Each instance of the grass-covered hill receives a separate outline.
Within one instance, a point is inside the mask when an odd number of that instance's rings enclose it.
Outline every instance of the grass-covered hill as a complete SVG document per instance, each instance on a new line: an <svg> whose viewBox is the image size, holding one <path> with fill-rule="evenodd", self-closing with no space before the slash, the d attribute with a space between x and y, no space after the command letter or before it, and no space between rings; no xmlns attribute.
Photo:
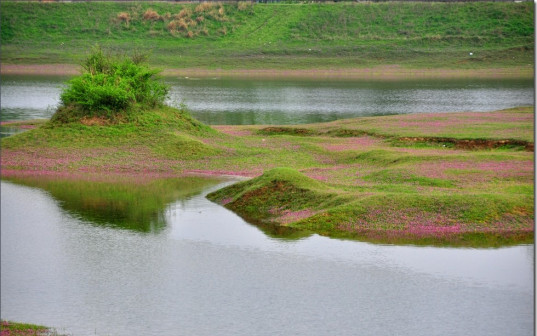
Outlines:
<svg viewBox="0 0 537 336"><path fill-rule="evenodd" d="M534 8L532 3L482 2L447 3L399 2L388 3L284 4L255 4L244 2L222 4L209 2L186 4L141 2L137 3L86 2L62 3L13 2L6 1L1 4L2 63L77 63L84 55L88 45L98 43L103 46L125 51L139 48L140 52L152 51L152 63L177 68L195 67L210 68L318 68L365 67L390 64L415 67L487 68L520 66L529 67L533 66L534 32Z"/></svg>

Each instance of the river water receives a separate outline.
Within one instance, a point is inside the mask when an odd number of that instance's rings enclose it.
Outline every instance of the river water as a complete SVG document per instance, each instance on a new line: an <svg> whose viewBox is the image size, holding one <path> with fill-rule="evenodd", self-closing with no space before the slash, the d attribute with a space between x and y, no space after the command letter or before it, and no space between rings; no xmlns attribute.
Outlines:
<svg viewBox="0 0 537 336"><path fill-rule="evenodd" d="M89 215L84 206L94 204L108 205L99 200L89 199L72 202L73 195L58 192L71 187L42 188L1 181L1 314L4 319L47 325L74 335L534 335L534 245L526 245L493 249L448 248L382 245L328 238L301 232L282 235L250 225L232 212L207 200L205 194L235 181L221 181L203 183L166 202L158 212L159 230L122 226L98 213ZM351 116L420 112L483 111L533 104L533 81L431 81L370 83L360 82L269 81L168 78L172 86L170 103L178 104L183 100L198 119L211 124L300 123L332 120ZM2 77L1 120L19 120L50 117L58 100L63 78Z"/></svg>
<svg viewBox="0 0 537 336"><path fill-rule="evenodd" d="M54 198L43 190L3 181L1 204L1 304L2 318L54 326L58 331L80 335L533 335L533 245L488 249L446 248L380 245L308 235L277 237L245 222L235 214L207 200L204 194L231 183L227 181L204 189L201 193L171 202L164 210L165 229L154 232L142 232L92 223L76 212L63 207L64 200Z"/></svg>
<svg viewBox="0 0 537 336"><path fill-rule="evenodd" d="M182 103L186 104L196 119L209 124L287 124L310 123L362 116L427 112L489 111L525 105L533 105L534 97L533 80L489 80L479 79L445 80L371 81L261 80L166 78L171 87L169 104L178 106ZM62 84L67 77L2 76L1 88L1 120L18 120L42 118L50 118L59 101Z"/></svg>

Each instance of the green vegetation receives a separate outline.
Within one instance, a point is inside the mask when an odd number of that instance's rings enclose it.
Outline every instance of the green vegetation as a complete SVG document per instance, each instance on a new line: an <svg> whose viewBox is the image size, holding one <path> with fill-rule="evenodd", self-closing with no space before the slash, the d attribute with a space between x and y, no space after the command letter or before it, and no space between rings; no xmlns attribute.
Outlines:
<svg viewBox="0 0 537 336"><path fill-rule="evenodd" d="M108 164L121 158L126 159L133 159L142 152L146 155L153 155L163 158L195 159L209 155L216 155L220 151L200 140L205 137L210 138L217 133L209 127L192 118L186 109L177 109L166 106L144 111L130 117L128 121L122 121L114 123L99 119L82 119L78 121L71 120L59 122L55 118L31 132L20 133L20 137L3 138L2 149L21 148L38 148L42 150L54 150L58 153L72 149L85 152L77 155L91 166L94 157L98 155L100 149L114 149L114 154L109 154L108 159L100 163L103 169ZM143 167L143 160L138 163Z"/></svg>
<svg viewBox="0 0 537 336"><path fill-rule="evenodd" d="M253 223L276 222L291 228L310 231L324 235L348 238L355 238L377 242L474 246L495 246L532 241L532 234L530 218L515 218L514 213L523 209L531 211L530 203L534 199L529 195L519 195L468 193L434 193L423 195L417 193L387 188L385 192L374 193L354 190L338 190L328 185L311 179L296 171L285 168L277 168L266 172L259 177L224 188L208 195L209 199L223 204ZM410 181L388 181L384 180L380 182L387 186L403 183ZM452 185L436 185L424 184L436 187L455 187Z"/></svg>
<svg viewBox="0 0 537 336"><path fill-rule="evenodd" d="M524 67L531 69L533 65L534 35L534 11L532 3L482 2L448 3L419 3L407 2L385 3L287 4L215 3L185 4L141 2L137 3L101 3L83 2L65 3L3 2L1 27L2 63L78 63L84 56L88 43L95 43L119 51L129 51L134 48L143 53L151 51L153 63L171 68L278 69L299 69L360 68L391 64L417 68L454 68L461 69L507 67Z"/></svg>
<svg viewBox="0 0 537 336"><path fill-rule="evenodd" d="M533 109L528 107L519 107L491 113L427 113L343 119L333 122L304 125L300 127L257 126L257 133L263 135L294 135L303 136L308 135L346 137L354 137L367 135L391 139L393 145L405 146L419 144L434 143L438 146L453 145L487 148L510 145L523 146L534 141L533 128Z"/></svg>
<svg viewBox="0 0 537 336"><path fill-rule="evenodd" d="M532 241L534 220L533 115L531 107L480 113L419 114L349 119L300 127L224 126L216 130L192 118L185 108L177 109L162 105L167 89L153 78L156 72L141 64L142 57L114 59L97 49L83 62L85 73L71 80L61 96L62 104L51 120L32 130L2 140L2 177L43 188L62 201L65 208L97 222L142 231L152 231L163 227L161 212L165 205L176 198L176 182L161 179L191 173L247 175L257 177L213 193L210 197L270 230L266 223L328 235L350 237L375 241L474 245L497 245ZM84 179L93 175L104 175L115 179L127 176L147 183L138 187L129 186L132 182L98 183L93 180L73 183L64 179ZM107 219L92 218L99 212Z"/></svg>
<svg viewBox="0 0 537 336"><path fill-rule="evenodd" d="M295 211L319 207L323 204L330 201L334 196L328 192L331 189L323 183L310 178L290 168L275 168L266 172L261 176L254 179L239 183L213 193L208 196L209 199L226 204L232 209L244 216L254 221L259 221L273 216L275 212L284 212Z"/></svg>
<svg viewBox="0 0 537 336"><path fill-rule="evenodd" d="M206 126L191 118L186 110L162 107L144 111L127 120L105 125L84 120L69 123L31 122L37 128L2 139L2 178L35 179L45 181L49 178L79 179L83 176L105 176L112 181L127 176L152 180L196 174L215 175L241 175L255 178L216 192L210 198L225 205L272 234L282 233L294 235L293 229L308 230L321 234L380 242L477 246L494 246L532 241L534 220L533 107L481 113L450 113L423 118L421 114L359 118L317 124L285 127L275 126L266 132L266 126ZM490 142L490 146L462 146L472 139ZM506 139L517 139L526 145L505 146ZM68 189L52 187L48 182L40 182L45 190ZM69 199L75 196L61 194L58 198ZM472 132L465 124L474 124ZM443 142L434 141L439 134Z"/></svg>
<svg viewBox="0 0 537 336"><path fill-rule="evenodd" d="M2 320L1 323L1 332L2 336L30 336L28 335L37 336L62 336L50 328L38 325Z"/></svg>
<svg viewBox="0 0 537 336"><path fill-rule="evenodd" d="M19 184L40 188L46 191L59 202L60 206L67 212L93 224L143 232L158 232L166 227L164 212L167 205L179 199L184 199L199 193L208 186L215 184L216 179L212 179L196 177L184 177L179 179L167 178L153 179L149 176L142 174L134 176L116 176L98 177L86 173L72 176L42 177L10 178L6 179Z"/></svg>
<svg viewBox="0 0 537 336"><path fill-rule="evenodd" d="M93 117L114 120L121 118L125 119L130 114L146 109L162 107L168 91L167 86L158 81L155 76L159 71L151 69L142 63L147 59L142 55L136 55L130 58L124 57L120 58L107 54L99 47L95 47L91 54L82 63L83 71L81 75L69 80L68 85L61 94L61 106L52 118L52 122L68 122Z"/></svg>

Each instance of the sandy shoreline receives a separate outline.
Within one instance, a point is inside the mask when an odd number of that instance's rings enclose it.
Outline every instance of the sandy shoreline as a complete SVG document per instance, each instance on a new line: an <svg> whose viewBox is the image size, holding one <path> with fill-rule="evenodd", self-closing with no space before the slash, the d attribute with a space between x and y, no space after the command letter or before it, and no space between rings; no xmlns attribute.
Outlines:
<svg viewBox="0 0 537 336"><path fill-rule="evenodd" d="M526 78L530 79L534 77L534 68L528 66L524 67L480 69L410 69L401 67L397 65L386 65L370 68L344 68L322 69L291 69L287 70L279 69L206 69L200 68L166 69L161 73L165 76L176 77L196 77L211 78L218 77L241 78L255 78L324 79L349 79L392 80L415 79L432 79L436 78L449 79L472 78L498 79L519 78ZM62 75L67 76L76 75L80 73L78 64L1 64L0 71L1 75Z"/></svg>

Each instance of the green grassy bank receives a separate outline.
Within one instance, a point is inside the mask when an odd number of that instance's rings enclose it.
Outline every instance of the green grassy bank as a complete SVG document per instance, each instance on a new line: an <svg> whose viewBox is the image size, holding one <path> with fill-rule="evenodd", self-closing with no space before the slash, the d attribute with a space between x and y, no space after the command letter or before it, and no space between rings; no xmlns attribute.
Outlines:
<svg viewBox="0 0 537 336"><path fill-rule="evenodd" d="M57 333L53 328L37 325L32 324L15 322L11 321L1 320L0 328L2 336L58 336L67 336L62 334Z"/></svg>
<svg viewBox="0 0 537 336"><path fill-rule="evenodd" d="M253 4L249 3L223 4L210 3L198 4L149 3L61 3L11 2L2 2L1 39L3 64L42 64L55 63L76 64L86 53L88 45L98 43L105 47L121 51L139 50L152 53L151 61L155 64L172 68L237 69L306 69L365 68L386 65L399 65L405 68L447 68L460 69L523 68L532 74L534 41L534 11L532 3L477 2L461 3L416 3L410 2L374 3L304 4Z"/></svg>
<svg viewBox="0 0 537 336"><path fill-rule="evenodd" d="M63 123L48 121L28 123L37 128L2 139L1 173L3 178L21 181L60 179L105 181L145 181L196 174L211 175L239 175L255 178L213 193L209 198L232 209L252 223L304 230L335 237L345 237L377 242L443 245L494 246L532 242L534 217L533 107L478 113L417 114L348 119L321 124L279 127L255 126L217 126L210 128L192 119L185 110L161 107L133 116L128 120L107 124L95 118Z"/></svg>

